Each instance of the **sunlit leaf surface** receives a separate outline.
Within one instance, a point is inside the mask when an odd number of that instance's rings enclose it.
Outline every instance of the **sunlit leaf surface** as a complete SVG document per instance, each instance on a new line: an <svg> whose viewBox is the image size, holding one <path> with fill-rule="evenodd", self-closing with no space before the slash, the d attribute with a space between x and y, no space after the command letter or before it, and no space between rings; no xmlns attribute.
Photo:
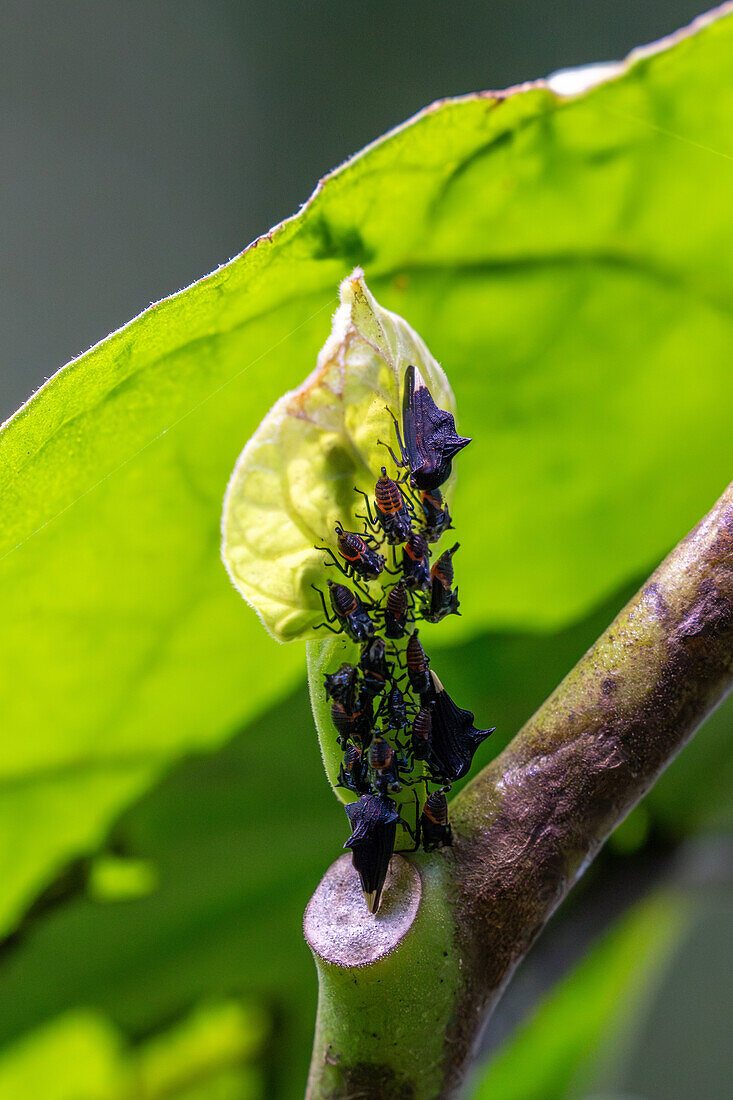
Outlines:
<svg viewBox="0 0 733 1100"><path fill-rule="evenodd" d="M222 556L235 584L259 614L265 626L279 641L324 637L313 630L324 614L313 584L325 589L325 562L329 560L316 546L337 546L333 527L338 521L348 530L361 531L365 503L354 487L372 496L381 466L388 464L391 476L399 474L380 440L398 451L393 421L387 410L400 417L402 385L407 365L417 366L438 406L454 411L453 397L445 375L418 336L403 319L381 308L368 289L359 270L341 284L341 305L334 318L332 332L320 354L314 371L297 390L283 396L267 414L240 456L224 501Z"/></svg>

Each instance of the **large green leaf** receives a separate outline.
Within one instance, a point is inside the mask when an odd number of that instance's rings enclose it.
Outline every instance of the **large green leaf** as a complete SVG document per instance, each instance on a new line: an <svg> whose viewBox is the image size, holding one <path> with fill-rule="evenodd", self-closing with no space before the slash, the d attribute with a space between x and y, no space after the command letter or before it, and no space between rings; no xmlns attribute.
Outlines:
<svg viewBox="0 0 733 1100"><path fill-rule="evenodd" d="M493 626L549 627L570 621L624 579L650 564L697 519L730 476L733 226L729 213L733 92L729 78L733 23L727 16L619 69L615 78L572 98L539 83L505 95L480 94L442 101L376 143L325 180L304 209L213 275L147 312L59 373L4 427L0 441L3 748L0 763L1 926L13 926L29 900L71 855L96 847L112 820L182 751L214 747L264 708L302 673L302 650L276 647L230 587L218 560L220 498L237 454L270 405L312 370L340 279L361 263L377 297L415 326L450 373L465 430L476 439L461 472L456 509L473 534L463 539L460 578L465 636Z"/></svg>

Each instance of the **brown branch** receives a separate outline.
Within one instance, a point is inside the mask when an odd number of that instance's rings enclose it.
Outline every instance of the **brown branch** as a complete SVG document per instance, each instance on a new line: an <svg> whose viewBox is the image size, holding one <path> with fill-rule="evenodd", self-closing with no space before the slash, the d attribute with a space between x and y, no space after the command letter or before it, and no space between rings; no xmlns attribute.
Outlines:
<svg viewBox="0 0 733 1100"><path fill-rule="evenodd" d="M451 804L456 843L442 854L414 859L422 879L422 895L409 936L402 926L386 952L382 944L367 969L382 968L373 1012L374 1044L359 1042L358 1066L351 1057L349 1028L357 1025L350 1012L349 975L341 939L338 965L323 963L333 955L333 927L323 903L323 885L348 881L348 866L340 860L327 874L309 907L305 931L320 970L321 994L317 1047L330 1049L330 1061L321 1064L315 1051L310 1096L386 1096L392 1080L395 1095L450 1096L460 1087L482 1029L513 970L613 828L624 818L731 687L733 672L733 485L708 515L672 553L506 749ZM435 975L435 987L421 991L433 1010L430 1026L446 1025L440 1039L441 1061L398 995L385 984L402 954L416 952ZM421 916L426 904L438 904L431 891L452 896L448 914L435 919L451 925L448 955L431 940ZM349 934L354 947L373 928L367 913L354 914ZM387 1040L395 1032L404 1035L398 1060ZM444 972L447 957L453 975ZM362 997L359 1012L369 1010Z"/></svg>

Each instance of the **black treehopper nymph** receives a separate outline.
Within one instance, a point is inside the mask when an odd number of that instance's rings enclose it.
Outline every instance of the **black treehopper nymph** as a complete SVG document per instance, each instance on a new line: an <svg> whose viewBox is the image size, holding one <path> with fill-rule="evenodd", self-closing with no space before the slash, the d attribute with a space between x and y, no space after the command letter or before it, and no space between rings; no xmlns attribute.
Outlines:
<svg viewBox="0 0 733 1100"><path fill-rule="evenodd" d="M357 740L363 745L369 743L374 718L372 700L360 693L360 702L351 712L341 702L333 701L331 707L331 718L337 733L337 741L343 747L348 740Z"/></svg>
<svg viewBox="0 0 733 1100"><path fill-rule="evenodd" d="M390 743L378 734L372 741L369 750L369 766L374 774L374 781L378 793L397 792L402 789L399 774L399 767L402 762Z"/></svg>
<svg viewBox="0 0 733 1100"><path fill-rule="evenodd" d="M414 692L421 696L431 689L431 681L429 675L429 660L418 638L418 633L416 629L409 638L406 649L406 659L408 675L411 687Z"/></svg>
<svg viewBox="0 0 733 1100"><path fill-rule="evenodd" d="M411 747L414 758L419 761L426 761L430 755L432 726L431 707L421 706L414 720L411 735Z"/></svg>
<svg viewBox="0 0 733 1100"><path fill-rule="evenodd" d="M408 589L420 589L424 591L429 591L431 584L428 543L424 535L414 530L403 547L402 554L402 570L404 582Z"/></svg>
<svg viewBox="0 0 733 1100"><path fill-rule="evenodd" d="M450 697L435 673L431 670L432 687L426 698L432 703L431 749L428 764L435 778L449 782L460 779L468 773L475 753L480 744L493 732L495 727L481 731L473 726L474 714L457 706Z"/></svg>
<svg viewBox="0 0 733 1100"><path fill-rule="evenodd" d="M443 788L432 792L426 799L420 819L420 831L423 847L426 853L440 847L452 845L452 831L448 819L448 809L446 797Z"/></svg>
<svg viewBox="0 0 733 1100"><path fill-rule="evenodd" d="M392 589L387 597L384 615L384 622L385 636L390 639L397 639L403 637L407 628L409 613L409 600L404 579L400 579Z"/></svg>
<svg viewBox="0 0 733 1100"><path fill-rule="evenodd" d="M424 533L429 543L437 542L445 531L452 528L451 516L447 505L443 501L442 494L438 488L432 491L424 490L420 491L420 502L425 518Z"/></svg>
<svg viewBox="0 0 733 1100"><path fill-rule="evenodd" d="M358 677L358 671L355 666L344 662L335 673L325 675L325 689L326 695L335 701L341 703L347 711L352 711L356 708Z"/></svg>
<svg viewBox="0 0 733 1100"><path fill-rule="evenodd" d="M378 910L390 859L394 850L397 824L401 819L393 799L377 794L364 794L355 802L344 806L353 831L343 847L352 849L353 865L359 875L366 903L370 913L375 914Z"/></svg>
<svg viewBox="0 0 733 1100"><path fill-rule="evenodd" d="M431 569L431 581L436 578L440 579L445 588L451 588L453 583L454 575L453 556L460 547L460 543L455 543L451 548L443 552Z"/></svg>
<svg viewBox="0 0 733 1100"><path fill-rule="evenodd" d="M364 497L367 515L357 514L357 518L364 520L366 526L370 526L375 531L381 531L388 544L395 545L404 542L408 537L412 528L411 516L399 486L396 481L387 476L386 467L381 467L381 475L375 486L375 503L376 517L372 515L370 499L365 491L355 487L355 491Z"/></svg>
<svg viewBox="0 0 733 1100"><path fill-rule="evenodd" d="M459 609L460 603L457 590L446 589L438 577L432 582L429 606L424 616L429 623L437 623L450 614L460 615Z"/></svg>
<svg viewBox="0 0 733 1100"><path fill-rule="evenodd" d="M374 636L375 628L362 602L348 587L328 580L329 593L334 615L329 617L323 592L315 586L312 586L319 594L323 608L326 622L317 624L313 629L324 628L336 633L346 632L354 642L361 643L367 641ZM336 621L340 622L338 629L331 626Z"/></svg>
<svg viewBox="0 0 733 1100"><path fill-rule="evenodd" d="M429 608L424 617L431 623L438 623L449 614L459 614L458 609L459 605L458 592L452 590L454 571L452 557L459 547L457 542L451 549L445 551L431 569L431 586Z"/></svg>
<svg viewBox="0 0 733 1100"><path fill-rule="evenodd" d="M337 785L358 794L368 793L370 788L367 772L367 762L361 749L349 743L344 752L343 762L339 774Z"/></svg>
<svg viewBox="0 0 733 1100"><path fill-rule="evenodd" d="M363 677L363 690L373 697L385 691L390 674L390 666L386 659L386 647L384 639L376 637L363 646L359 664Z"/></svg>
<svg viewBox="0 0 733 1100"><path fill-rule="evenodd" d="M346 562L345 566L339 566L346 576L351 576L369 580L376 579L382 572L385 566L385 558L372 549L368 544L370 536L344 530L339 523L336 528L339 552Z"/></svg>
<svg viewBox="0 0 733 1100"><path fill-rule="evenodd" d="M407 366L404 383L402 421L402 438L395 420L402 461L396 464L408 466L411 485L420 490L432 491L444 484L450 475L452 460L458 452L470 443L472 439L456 435L454 415L437 407L421 374L415 366Z"/></svg>
<svg viewBox="0 0 733 1100"><path fill-rule="evenodd" d="M383 704L386 709L387 718L390 729L399 731L405 728L408 724L408 719L405 698L402 692L398 686L394 685L388 694Z"/></svg>

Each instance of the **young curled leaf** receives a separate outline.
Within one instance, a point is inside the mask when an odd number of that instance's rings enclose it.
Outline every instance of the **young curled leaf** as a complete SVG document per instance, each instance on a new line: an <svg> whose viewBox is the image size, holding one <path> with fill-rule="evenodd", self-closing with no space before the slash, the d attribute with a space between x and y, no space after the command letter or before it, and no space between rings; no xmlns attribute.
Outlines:
<svg viewBox="0 0 733 1100"><path fill-rule="evenodd" d="M453 396L445 375L420 338L403 319L379 306L367 287L359 268L340 285L340 302L331 333L318 358L316 368L299 388L284 395L268 413L240 455L225 495L222 525L222 557L233 582L273 636L280 641L323 638L314 628L323 620L323 610L312 584L324 589L330 571L324 568L325 555L316 545L336 547L335 526L338 521L350 530L360 530L363 499L354 490L354 486L372 495L381 466L392 462L380 440L396 449L394 425L387 407L399 417L405 371L412 364L418 368L439 405L454 412Z"/></svg>

